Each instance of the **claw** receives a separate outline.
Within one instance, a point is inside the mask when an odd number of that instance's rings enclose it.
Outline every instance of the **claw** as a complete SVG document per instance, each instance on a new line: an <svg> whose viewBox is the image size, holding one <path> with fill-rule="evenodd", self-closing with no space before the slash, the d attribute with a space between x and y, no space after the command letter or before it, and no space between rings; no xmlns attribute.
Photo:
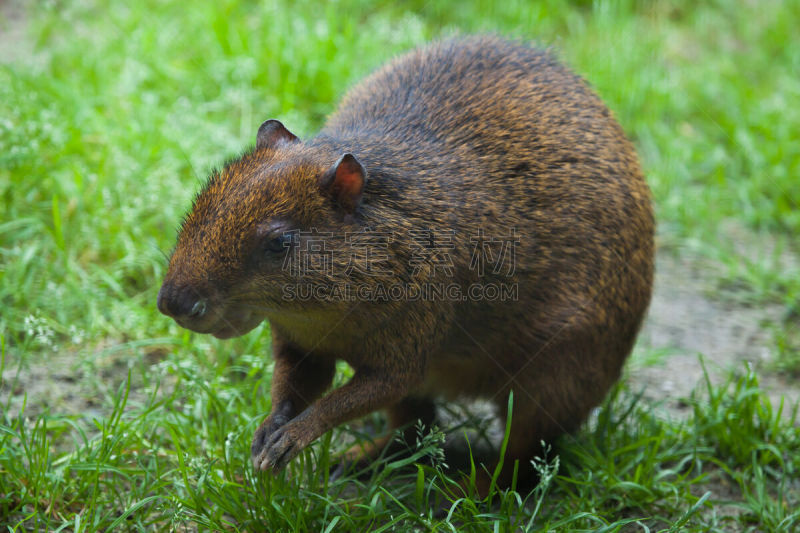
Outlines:
<svg viewBox="0 0 800 533"><path fill-rule="evenodd" d="M277 471L282 470L286 466L293 455L291 453L294 449L295 445L290 443L286 447L281 453L278 457L273 463L273 470Z"/></svg>
<svg viewBox="0 0 800 533"><path fill-rule="evenodd" d="M265 455L270 448L281 434L282 427L288 423L290 419L282 413L278 413L267 418L255 432L251 446L251 460L254 466L258 470L263 470L267 468L265 461Z"/></svg>

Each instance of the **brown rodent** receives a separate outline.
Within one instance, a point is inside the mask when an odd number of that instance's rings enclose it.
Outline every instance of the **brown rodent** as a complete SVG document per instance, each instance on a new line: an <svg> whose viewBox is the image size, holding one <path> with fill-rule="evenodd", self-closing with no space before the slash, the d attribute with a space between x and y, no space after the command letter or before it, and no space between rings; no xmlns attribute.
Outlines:
<svg viewBox="0 0 800 533"><path fill-rule="evenodd" d="M335 426L382 408L387 411L391 428L434 419L434 397L492 399L505 419L509 392L514 391L512 426L500 482L509 483L515 460L526 466L541 442L577 428L619 376L648 306L653 276L653 219L649 192L632 147L614 118L586 83L543 51L486 35L439 42L398 57L354 87L318 135L302 142L277 121L266 121L258 131L256 147L212 174L184 221L157 304L183 327L224 338L245 334L266 319L271 327L275 364L271 390L272 411L255 433L251 457L257 469L280 469L310 443ZM351 381L323 396L333 379L336 359L346 361L355 369ZM367 455L373 454L389 441L384 437ZM488 476L478 479L481 491L488 489Z"/></svg>

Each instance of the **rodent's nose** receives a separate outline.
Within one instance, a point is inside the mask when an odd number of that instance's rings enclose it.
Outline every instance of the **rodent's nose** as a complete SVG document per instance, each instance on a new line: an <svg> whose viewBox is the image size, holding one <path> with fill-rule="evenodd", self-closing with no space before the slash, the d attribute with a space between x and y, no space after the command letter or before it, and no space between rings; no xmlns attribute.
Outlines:
<svg viewBox="0 0 800 533"><path fill-rule="evenodd" d="M208 304L207 300L199 296L194 288L190 286L182 286L178 287L171 283L165 282L159 291L157 299L157 306L160 312L173 318L185 318L198 319L204 316L207 310Z"/></svg>

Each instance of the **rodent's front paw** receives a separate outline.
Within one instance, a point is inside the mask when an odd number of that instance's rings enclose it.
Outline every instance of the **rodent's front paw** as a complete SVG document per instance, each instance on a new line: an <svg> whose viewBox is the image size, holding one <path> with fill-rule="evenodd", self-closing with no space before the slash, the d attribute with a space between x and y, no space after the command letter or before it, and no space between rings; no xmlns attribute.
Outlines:
<svg viewBox="0 0 800 533"><path fill-rule="evenodd" d="M258 469L260 468L260 456L271 436L281 427L287 424L290 419L286 415L273 413L266 418L255 432L251 446L251 459L255 467Z"/></svg>
<svg viewBox="0 0 800 533"><path fill-rule="evenodd" d="M278 471L284 468L290 460L297 456L302 449L306 446L306 439L302 438L303 433L301 425L289 423L276 429L267 439L264 445L258 453L253 453L252 457L254 465L258 470L267 470Z"/></svg>

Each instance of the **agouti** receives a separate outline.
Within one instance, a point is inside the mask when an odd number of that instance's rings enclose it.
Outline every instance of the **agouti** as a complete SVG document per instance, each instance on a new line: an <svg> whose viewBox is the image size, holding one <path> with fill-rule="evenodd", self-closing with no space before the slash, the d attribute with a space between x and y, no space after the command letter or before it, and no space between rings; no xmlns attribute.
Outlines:
<svg viewBox="0 0 800 533"><path fill-rule="evenodd" d="M251 457L256 469L280 469L310 443L334 427L377 410L386 410L392 429L434 420L434 398L487 398L496 404L499 416L506 419L509 392L514 392L511 431L499 484L509 484L516 460L523 472L542 442L575 429L619 377L623 362L631 350L650 299L653 273L653 218L649 193L632 146L611 114L587 84L543 51L495 37L468 37L439 42L398 57L354 87L316 137L302 141L274 119L261 124L254 148L211 175L184 221L158 299L158 308L185 328L223 338L241 335L269 320L275 362L271 393L271 413L254 434ZM344 360L355 370L351 381L324 395L333 381L336 360ZM378 439L365 457L377 454L390 439ZM488 488L488 475L478 479L480 491Z"/></svg>

